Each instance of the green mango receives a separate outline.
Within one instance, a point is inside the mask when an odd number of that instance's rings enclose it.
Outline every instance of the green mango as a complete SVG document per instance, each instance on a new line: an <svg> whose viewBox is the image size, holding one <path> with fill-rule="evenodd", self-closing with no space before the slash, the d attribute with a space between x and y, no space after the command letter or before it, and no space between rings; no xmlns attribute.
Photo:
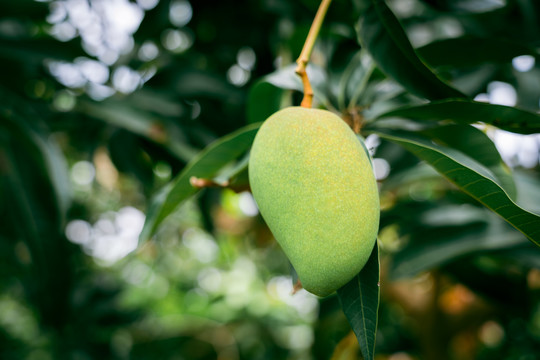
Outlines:
<svg viewBox="0 0 540 360"><path fill-rule="evenodd" d="M304 288L308 291L319 296L327 296L347 283L364 267L374 247L378 231L380 208L377 185L369 159L360 140L343 120L329 111L297 107L290 107L279 111L268 118L259 129L252 147L249 164L249 180L253 195L263 217L278 242L294 267Z"/></svg>

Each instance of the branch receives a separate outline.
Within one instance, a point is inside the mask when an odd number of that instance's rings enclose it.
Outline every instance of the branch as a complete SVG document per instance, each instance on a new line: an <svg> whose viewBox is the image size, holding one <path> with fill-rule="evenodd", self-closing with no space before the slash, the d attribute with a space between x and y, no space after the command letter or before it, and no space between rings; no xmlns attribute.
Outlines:
<svg viewBox="0 0 540 360"><path fill-rule="evenodd" d="M331 1L332 0L322 0L312 24L302 50L300 55L296 62L297 64L296 73L301 77L304 89L304 97L301 104L302 107L311 108L313 96L313 91L306 71L306 67L309 61L315 42L317 38L325 16Z"/></svg>
<svg viewBox="0 0 540 360"><path fill-rule="evenodd" d="M203 189L201 188L216 187L226 187L230 184L229 183L228 181L224 183L218 183L210 179L200 178L193 176L189 179L191 185L196 188Z"/></svg>

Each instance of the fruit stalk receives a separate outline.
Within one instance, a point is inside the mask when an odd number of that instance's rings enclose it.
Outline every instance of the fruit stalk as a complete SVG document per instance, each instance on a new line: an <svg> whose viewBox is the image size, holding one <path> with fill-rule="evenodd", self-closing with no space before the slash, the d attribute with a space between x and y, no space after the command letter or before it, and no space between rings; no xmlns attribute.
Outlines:
<svg viewBox="0 0 540 360"><path fill-rule="evenodd" d="M314 19L300 55L296 62L297 63L296 72L302 80L304 91L304 96L300 106L310 108L312 107L313 91L306 71L306 67L308 63L315 43L317 38L325 16L332 0L322 0Z"/></svg>

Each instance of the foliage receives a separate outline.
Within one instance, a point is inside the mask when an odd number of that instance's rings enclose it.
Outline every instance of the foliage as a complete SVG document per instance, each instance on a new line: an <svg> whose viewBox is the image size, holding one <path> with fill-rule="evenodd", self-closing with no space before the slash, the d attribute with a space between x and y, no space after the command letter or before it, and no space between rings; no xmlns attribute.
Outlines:
<svg viewBox="0 0 540 360"><path fill-rule="evenodd" d="M540 5L535 0L410 0L406 1L336 0L332 3L308 67L316 106L334 111L364 136L379 183L382 209L378 252L374 252L368 267L335 295L321 299L301 291L292 296L294 273L254 207L246 174L249 147L260 122L281 107L300 103L302 87L292 64L300 51L319 2L314 0L205 1L22 1L0 2L0 214L0 359L355 359L360 357L383 359L533 359L540 351L540 253L539 108L540 80ZM208 179L215 187L200 189L191 186L190 177Z"/></svg>

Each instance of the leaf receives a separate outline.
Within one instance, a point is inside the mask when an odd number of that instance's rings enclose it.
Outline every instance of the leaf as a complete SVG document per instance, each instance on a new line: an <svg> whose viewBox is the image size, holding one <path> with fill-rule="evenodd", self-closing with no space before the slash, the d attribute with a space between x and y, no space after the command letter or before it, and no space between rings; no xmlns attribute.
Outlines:
<svg viewBox="0 0 540 360"><path fill-rule="evenodd" d="M265 120L274 113L278 111L281 107L284 90L262 79L255 83L250 90L248 97L247 108L247 118L250 123L254 123L261 122Z"/></svg>
<svg viewBox="0 0 540 360"><path fill-rule="evenodd" d="M422 216L424 225L421 232L410 235L409 244L398 252L393 258L389 276L394 279L414 276L419 273L454 261L465 256L477 253L484 253L488 251L513 248L519 245L530 244L523 236L498 218L484 209L473 207L465 207L461 205L450 205L431 210ZM458 226L451 221L458 214L464 217L483 217L488 223L465 224ZM441 220L451 220L445 225L440 223L439 226L428 228L429 218L437 218Z"/></svg>
<svg viewBox="0 0 540 360"><path fill-rule="evenodd" d="M186 162L193 158L196 154L196 150L189 145L179 140L179 136L172 136L179 131L177 128L167 123L163 122L161 118L148 112L118 103L110 101L109 102L95 103L88 101L80 101L78 106L80 111L84 113L113 125L127 130L131 132L145 137L155 142L166 146L168 150L178 158Z"/></svg>
<svg viewBox="0 0 540 360"><path fill-rule="evenodd" d="M0 229L0 241L5 241L12 248L7 254L14 256L17 252L17 247L22 246L28 254L22 262L19 255L15 261L18 268L22 273L21 284L24 288L25 300L29 300L39 315L40 321L46 327L56 326L65 319L68 295L72 285L69 272L70 248L64 238L65 212L70 200L69 183L63 155L39 116L34 116L33 104L29 102L18 103L19 99L12 96L13 104L17 104L11 111L0 110L0 194L2 198L0 205L0 213L4 221ZM24 103L28 109L21 110L17 108Z"/></svg>
<svg viewBox="0 0 540 360"><path fill-rule="evenodd" d="M511 171L503 161L495 145L485 133L475 127L462 125L449 125L447 126L442 126L427 130L422 132L433 140L458 150L479 162L491 171L503 189L514 201L518 195Z"/></svg>
<svg viewBox="0 0 540 360"><path fill-rule="evenodd" d="M38 66L42 65L44 60L71 61L78 56L86 54L78 41L72 40L66 43L55 40L57 39L43 37L38 39L10 39L0 38L0 60L9 59L7 60L25 63Z"/></svg>
<svg viewBox="0 0 540 360"><path fill-rule="evenodd" d="M229 163L237 158L243 153L249 149L261 123L246 126L228 135L217 140L197 155L193 160L189 162L181 173L170 183L159 192L152 201L147 213L146 220L140 238L141 242L151 237L162 222L169 215L184 201L188 198L197 193L199 189L193 187L190 183L190 178L194 176L202 178L212 178Z"/></svg>
<svg viewBox="0 0 540 360"><path fill-rule="evenodd" d="M540 246L540 216L523 209L514 202L504 190L499 181L489 169L465 154L453 148L434 143L430 138L418 133L401 130L389 130L385 129L374 132L381 137L400 145L431 165L440 173L466 193L496 213L526 236L536 245Z"/></svg>
<svg viewBox="0 0 540 360"><path fill-rule="evenodd" d="M383 0L364 0L365 7L358 23L358 34L361 45L368 50L382 71L399 83L415 95L432 100L447 98L458 98L466 96L443 81L423 63L414 50L398 20Z"/></svg>
<svg viewBox="0 0 540 360"><path fill-rule="evenodd" d="M378 118L400 117L428 121L434 121L451 120L457 123L470 124L481 122L496 126L501 129L522 134L532 134L540 132L540 115L513 107L485 103L460 99L447 99L449 100L435 101L427 104L408 106L392 110L378 116Z"/></svg>
<svg viewBox="0 0 540 360"><path fill-rule="evenodd" d="M416 49L419 54L429 65L434 67L445 66L452 66L459 67L480 65L485 63L506 62L510 62L515 57L522 55L530 55L538 57L538 54L530 48L516 42L497 38L485 38L469 36L446 39L435 41Z"/></svg>
<svg viewBox="0 0 540 360"><path fill-rule="evenodd" d="M379 295L380 291L379 282L379 263L378 246L376 242L374 248L368 261L359 274L348 283L337 291L343 310L358 340L364 359L369 360L374 359L375 349L375 342L378 320Z"/></svg>

